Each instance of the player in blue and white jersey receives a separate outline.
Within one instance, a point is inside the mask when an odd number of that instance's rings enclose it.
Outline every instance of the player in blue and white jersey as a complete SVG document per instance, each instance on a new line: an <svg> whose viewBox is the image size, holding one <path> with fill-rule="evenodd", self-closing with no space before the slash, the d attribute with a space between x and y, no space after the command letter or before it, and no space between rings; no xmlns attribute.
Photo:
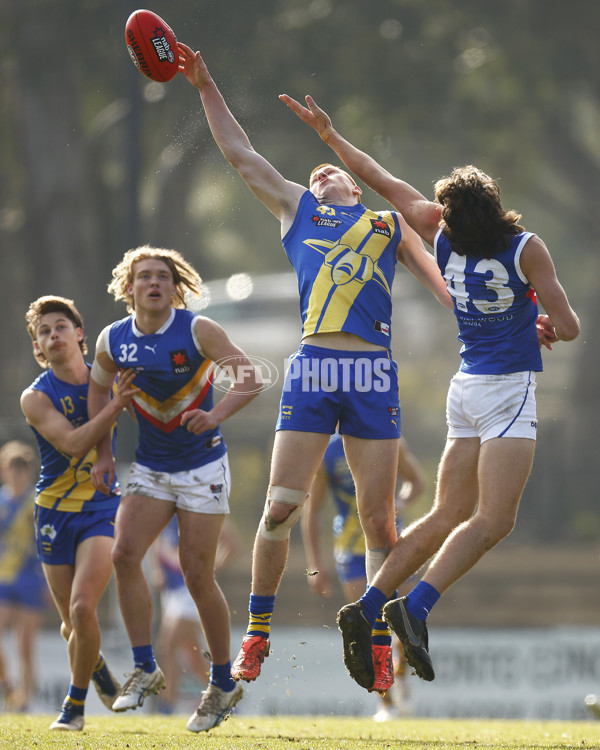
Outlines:
<svg viewBox="0 0 600 750"><path fill-rule="evenodd" d="M83 357L87 353L82 319L72 300L56 296L43 296L32 302L26 315L27 329L33 343L34 356L44 371L21 395L21 408L37 440L41 461L40 476L36 486L35 509L35 525L38 555L55 604L62 620L61 633L67 641L71 676L71 683L60 714L50 729L63 730L82 730L84 723L84 706L90 680L92 680L104 705L111 707L120 687L108 668L100 651L101 633L97 615L97 606L112 574L111 551L114 533L114 520L120 497L119 485L113 476L108 496L97 491L91 482L90 473L97 456L95 445L103 436L113 433L117 418L129 403L135 390L131 387L136 374L131 370L123 372L115 395L94 419L88 420L87 403L90 368Z"/></svg>
<svg viewBox="0 0 600 750"><path fill-rule="evenodd" d="M130 315L106 327L99 336L92 371L89 401L90 414L96 414L106 405L114 379L123 368L134 368L137 374L133 402L138 424L138 446L118 513L113 557L119 602L133 651L134 670L112 707L118 712L139 707L147 695L165 688L164 676L155 659L151 640L152 598L141 563L148 549L176 513L179 527L179 555L186 582L197 607L212 659L211 678L200 705L186 725L191 732L208 731L224 720L242 696L242 688L231 679L229 610L224 596L214 577L216 555L223 522L229 511L230 481L227 450L218 426L259 394L261 385L258 372L217 323L186 309L186 295L199 293L201 280L196 272L177 251L144 246L127 252L114 270L109 290L117 300L126 301ZM106 439L98 447L99 457L91 476L98 490L110 492L105 477L114 475L114 460ZM215 405L212 385L217 361L235 378L225 396Z"/></svg>
<svg viewBox="0 0 600 750"><path fill-rule="evenodd" d="M302 120L311 126L355 174L401 211L414 230L434 248L436 259L452 298L462 344L460 370L451 381L447 401L448 438L439 466L435 504L432 511L403 531L363 598L347 607L369 619L372 602L391 596L397 587L434 555L421 581L408 595L384 605L384 616L402 641L408 661L422 679L433 680L435 675L428 651L427 616L442 593L473 567L482 556L511 532L516 520L519 502L531 469L537 426L535 395L536 373L542 370L541 346L578 337L580 324L557 277L549 251L541 238L524 230L517 212L503 210L498 183L475 166L460 167L435 183L435 202L429 201L412 186L396 177L337 133L328 115L307 96L307 108L285 95L284 100ZM368 647L358 647L349 669L357 683L372 658ZM348 628L343 634L345 642L360 641L360 635ZM538 315L537 297L547 313Z"/></svg>
<svg viewBox="0 0 600 750"><path fill-rule="evenodd" d="M391 357L391 289L398 260L444 304L451 308L450 298L433 258L399 213L387 210L371 211L361 203L361 189L346 171L327 163L317 166L310 175L309 188L286 179L252 147L245 132L231 113L199 54L179 43L180 69L200 94L210 129L219 148L259 199L280 222L282 243L298 279L302 332L299 350L291 357L284 385L274 444L265 508L255 539L249 625L233 669L234 678L249 681L256 679L269 648L270 625L276 595L287 561L290 531L302 513L313 477L338 422L356 484L358 506L367 544L367 566L370 578L379 567L396 539L394 516L394 494L400 425L400 410L396 366ZM365 687L371 688L376 680L373 668L364 678Z"/></svg>

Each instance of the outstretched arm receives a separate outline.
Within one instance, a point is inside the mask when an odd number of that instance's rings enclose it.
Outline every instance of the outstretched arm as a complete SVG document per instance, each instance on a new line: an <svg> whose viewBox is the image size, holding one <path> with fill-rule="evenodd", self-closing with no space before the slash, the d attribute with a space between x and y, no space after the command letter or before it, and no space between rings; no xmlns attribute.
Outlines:
<svg viewBox="0 0 600 750"><path fill-rule="evenodd" d="M397 258L418 281L428 288L440 303L450 310L454 311L454 302L447 289L446 283L432 254L426 249L417 233L411 228L401 214L396 214L402 233L402 239L398 247Z"/></svg>
<svg viewBox="0 0 600 750"><path fill-rule="evenodd" d="M254 150L246 133L232 114L209 72L206 65L199 52L195 52L185 44L178 43L179 55L179 69L191 84L199 91L211 132L218 146L227 160L238 172L261 202L282 222L282 234L293 221L300 198L307 188L287 180L263 157Z"/></svg>
<svg viewBox="0 0 600 750"><path fill-rule="evenodd" d="M331 147L348 168L370 187L391 203L404 217L410 226L431 246L438 230L441 216L441 206L428 200L418 191L407 183L393 176L370 156L357 148L339 134L334 128L330 118L325 111L320 108L310 96L304 97L308 106L304 106L286 94L282 94L279 98L296 113L301 120L313 128L327 145Z"/></svg>

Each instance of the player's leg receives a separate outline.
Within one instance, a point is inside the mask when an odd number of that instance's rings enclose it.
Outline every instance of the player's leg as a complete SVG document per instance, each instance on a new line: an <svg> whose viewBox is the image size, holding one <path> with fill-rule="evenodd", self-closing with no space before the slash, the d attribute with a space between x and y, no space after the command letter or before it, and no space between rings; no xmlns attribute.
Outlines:
<svg viewBox="0 0 600 750"><path fill-rule="evenodd" d="M221 723L243 696L242 686L235 683L231 676L230 647L230 618L228 606L224 595L215 578L215 560L221 529L225 518L224 514L207 514L184 511L178 508L179 534L179 552L181 567L189 590L196 604L211 657L211 666L209 683L198 708L188 721L185 728L194 732L208 731Z"/></svg>
<svg viewBox="0 0 600 750"><path fill-rule="evenodd" d="M179 554L182 571L189 591L196 604L213 663L222 665L230 660L230 620L228 606L222 591L215 578L214 567L218 542L225 515L197 513L178 509L179 535Z"/></svg>
<svg viewBox="0 0 600 750"><path fill-rule="evenodd" d="M447 442L438 469L435 498L432 508L422 517L406 527L398 538L384 564L371 583L389 596L405 581L422 567L440 548L451 531L472 515L478 503L478 480L477 475L480 445L479 438L467 438L457 439L449 438Z"/></svg>
<svg viewBox="0 0 600 750"><path fill-rule="evenodd" d="M156 639L156 647L157 657L164 674L166 685L164 692L160 695L158 712L171 715L174 709L178 695L179 665L177 657L178 647L178 635L177 630L178 616L169 611L170 595L173 591L163 591L161 595L161 618L159 630Z"/></svg>
<svg viewBox="0 0 600 750"><path fill-rule="evenodd" d="M175 631L179 650L185 655L185 660L186 666L193 675L205 686L210 680L211 663L204 642L202 630L200 623L198 619L178 618Z"/></svg>
<svg viewBox="0 0 600 750"><path fill-rule="evenodd" d="M315 473L321 461L329 439L329 434L283 430L278 430L275 435L268 495L264 513L260 523L254 546L252 577L252 592L259 596L276 595L286 564L289 546L289 536L291 528L297 521L300 516L303 500L307 495ZM285 497L285 490L290 490L290 498ZM298 495L299 503L294 503L295 495Z"/></svg>
<svg viewBox="0 0 600 750"><path fill-rule="evenodd" d="M117 591L120 608L132 647L143 646L151 642L152 598L150 589L142 567L142 562L149 547L174 514L175 504L150 497L139 495L128 495L122 499L117 512L114 545L112 549L112 560L114 565Z"/></svg>
<svg viewBox="0 0 600 750"><path fill-rule="evenodd" d="M232 667L232 675L236 680L254 681L259 674L262 662L269 652L270 625L276 596L287 562L291 529L300 517L313 478L322 459L329 440L330 434L283 430L276 431L272 457L270 481L265 508L254 542L252 569L252 585L249 606L249 624L239 653Z"/></svg>
<svg viewBox="0 0 600 750"><path fill-rule="evenodd" d="M4 650L0 645L0 688L3 694L5 703L10 706L14 689L13 682L10 677L7 662L4 655ZM9 628L13 619L13 612L14 608L6 597L8 597L8 586L3 586L3 598L0 602L0 638L3 639Z"/></svg>
<svg viewBox="0 0 600 750"><path fill-rule="evenodd" d="M511 532L515 524L520 499L531 470L535 447L535 440L520 438L495 438L483 443L480 450L478 470L479 502L475 514L456 528L449 536L433 560L423 578L441 594L473 567L478 560Z"/></svg>
<svg viewBox="0 0 600 750"><path fill-rule="evenodd" d="M25 710L34 696L36 687L36 678L35 647L37 639L43 620L43 614L41 609L21 605L16 613L14 633L16 637L17 647L21 669L21 680L22 702L18 709Z"/></svg>
<svg viewBox="0 0 600 750"><path fill-rule="evenodd" d="M390 550L396 540L394 499L397 480L398 439L385 439L377 440L365 439L344 435L344 449L355 483L358 513L365 536L367 550Z"/></svg>
<svg viewBox="0 0 600 750"><path fill-rule="evenodd" d="M438 551L452 531L472 515L477 505L479 487L477 473L480 445L479 437L448 438L438 470L436 495L433 507L425 516L412 524L403 531L386 562L373 581L374 587L386 592L411 576ZM432 681L435 675L428 651L428 635L425 620L428 613L441 594L433 585L421 580L407 596L392 601L384 606L384 617L401 641L407 661L421 678Z"/></svg>
<svg viewBox="0 0 600 750"><path fill-rule="evenodd" d="M101 633L97 611L98 605L112 574L112 567L110 555L113 539L107 536L92 536L83 540L77 547L74 575L71 590L69 609L71 632L68 643L68 647L72 668L72 676L73 684L83 687L88 687L98 659L101 643Z"/></svg>
<svg viewBox="0 0 600 750"><path fill-rule="evenodd" d="M472 567L481 557L511 531L515 522L520 498L531 469L534 454L536 430L535 373L520 372L498 377L458 374L452 379L447 402L449 437L443 459L443 469L438 480L438 493L449 507L459 507L466 493L478 494L476 512L468 515L449 534L420 582L406 597L386 606L384 613L402 642L408 661L424 679L433 679L434 675L428 653L426 618L441 594ZM477 431L477 437L465 437L472 430ZM461 487L463 471L465 479Z"/></svg>
<svg viewBox="0 0 600 750"><path fill-rule="evenodd" d="M142 705L147 695L158 692L165 687L164 676L154 657L151 628L152 618L152 595L142 565L143 558L154 540L171 519L176 505L169 501L143 495L129 494L122 499L117 513L114 544L112 550L118 600L133 652L134 669L112 706L115 711L134 709ZM150 481L147 476L141 476L141 481L146 482Z"/></svg>

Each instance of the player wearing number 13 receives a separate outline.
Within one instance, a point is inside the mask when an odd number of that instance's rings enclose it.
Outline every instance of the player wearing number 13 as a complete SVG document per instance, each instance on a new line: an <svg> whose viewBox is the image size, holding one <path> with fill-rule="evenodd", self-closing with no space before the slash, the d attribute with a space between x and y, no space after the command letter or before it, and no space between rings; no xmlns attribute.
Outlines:
<svg viewBox="0 0 600 750"><path fill-rule="evenodd" d="M579 322L559 281L548 250L540 238L523 230L518 213L503 210L497 182L474 166L458 168L435 184L435 202L427 201L415 188L394 176L336 132L328 115L307 95L305 107L285 94L280 98L330 146L353 172L397 208L416 232L434 248L437 262L452 297L462 345L460 370L451 381L447 401L448 438L439 466L435 505L428 514L404 530L364 596L348 608L369 613L371 600L385 598L435 554L421 582L405 597L387 603L383 615L402 641L407 659L421 678L433 680L434 672L428 649L426 618L439 596L476 564L485 553L509 534L514 525L520 498L531 469L536 434L535 373L542 370L540 343L549 347L558 340L573 340L579 333ZM355 679L370 666L371 650L358 648L348 670ZM547 314L537 316L536 292ZM342 631L345 642L357 638L357 633Z"/></svg>

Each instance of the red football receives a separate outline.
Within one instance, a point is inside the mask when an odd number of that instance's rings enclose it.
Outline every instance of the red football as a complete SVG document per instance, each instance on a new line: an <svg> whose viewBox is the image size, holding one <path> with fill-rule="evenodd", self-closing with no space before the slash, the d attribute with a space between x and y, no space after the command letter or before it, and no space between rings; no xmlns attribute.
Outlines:
<svg viewBox="0 0 600 750"><path fill-rule="evenodd" d="M145 75L154 81L165 82L170 80L177 74L179 62L176 36L166 22L153 12L144 9L140 9L133 12L128 19L125 28L125 38L128 51L131 58L136 67Z"/></svg>

